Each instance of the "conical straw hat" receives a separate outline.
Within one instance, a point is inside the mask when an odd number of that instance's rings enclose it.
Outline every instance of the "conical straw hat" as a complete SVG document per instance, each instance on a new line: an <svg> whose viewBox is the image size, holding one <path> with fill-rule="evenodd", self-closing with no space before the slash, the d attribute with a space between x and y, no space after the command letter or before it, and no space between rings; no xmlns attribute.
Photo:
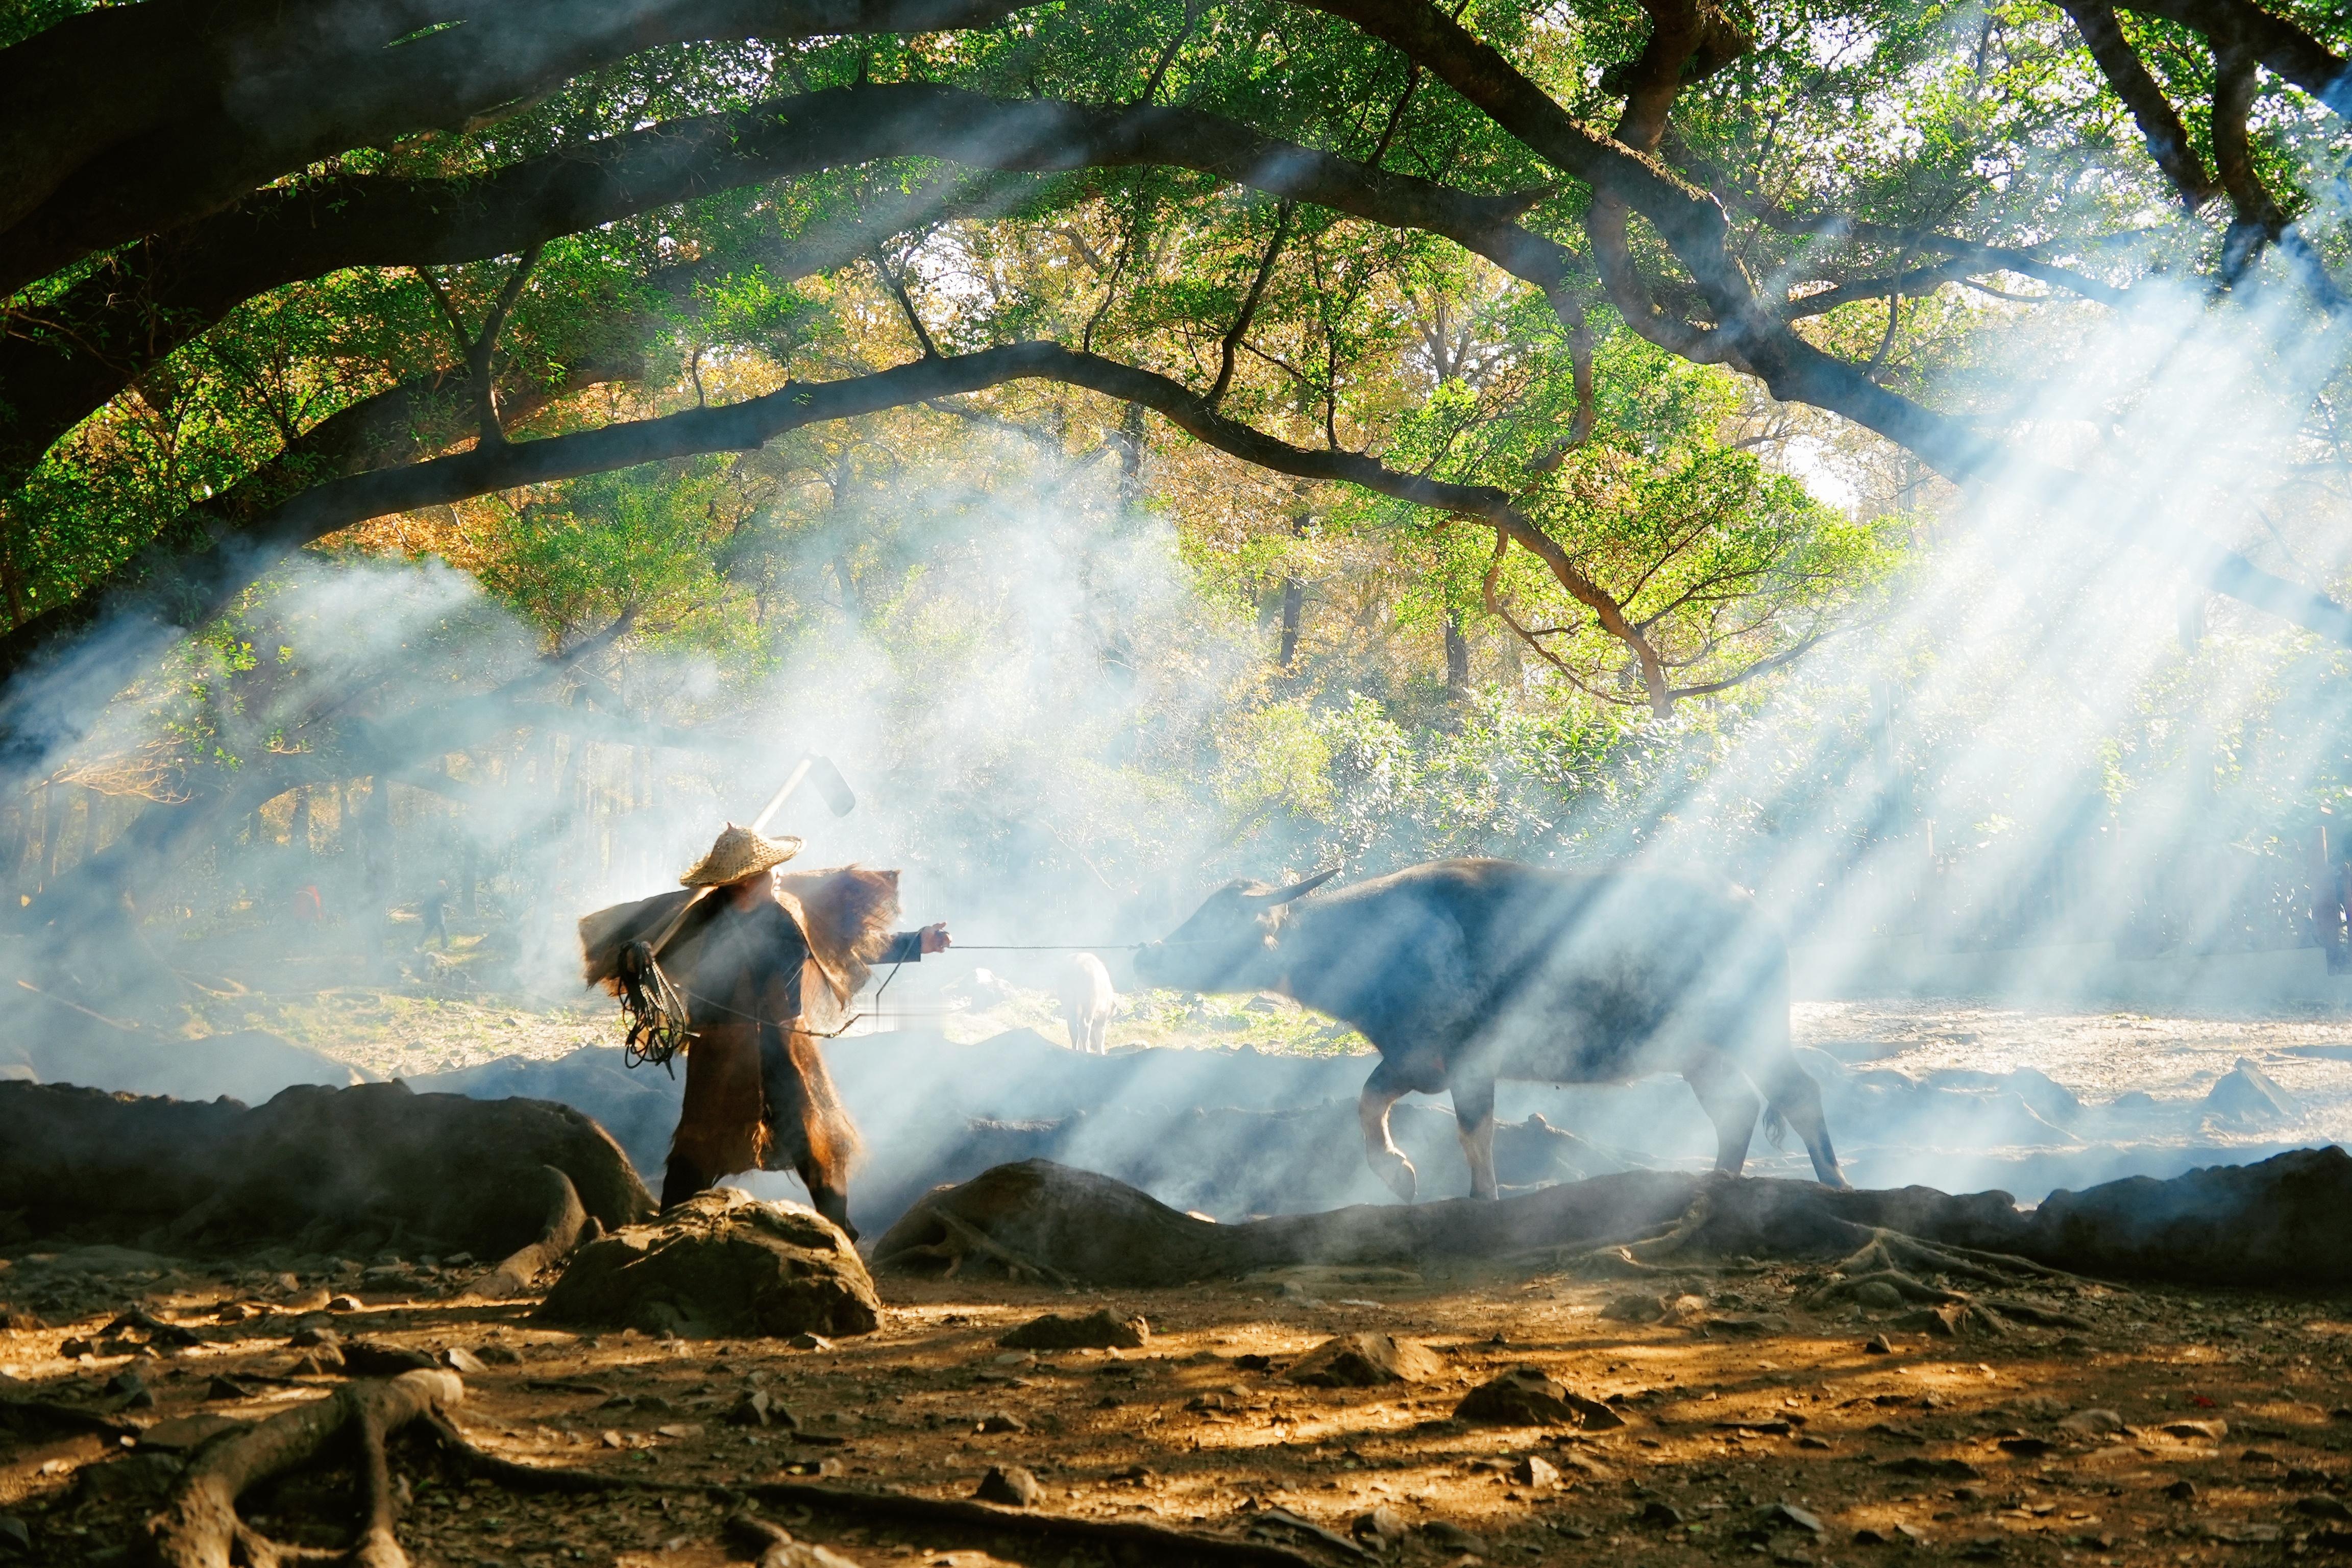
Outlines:
<svg viewBox="0 0 2352 1568"><path fill-rule="evenodd" d="M795 857L803 846L799 837L771 838L730 822L703 858L679 879L683 886L722 886L771 868Z"/></svg>

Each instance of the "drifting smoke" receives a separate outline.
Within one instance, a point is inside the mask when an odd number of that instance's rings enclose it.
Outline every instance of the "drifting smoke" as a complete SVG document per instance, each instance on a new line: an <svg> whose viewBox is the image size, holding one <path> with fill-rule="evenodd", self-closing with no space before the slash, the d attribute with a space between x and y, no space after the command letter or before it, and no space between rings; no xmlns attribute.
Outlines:
<svg viewBox="0 0 2352 1568"><path fill-rule="evenodd" d="M831 757L860 799L839 819L805 791L772 827L807 837L803 863L900 866L906 924L949 919L965 942L1125 944L1163 933L1209 881L1344 858L1358 877L1439 852L1702 867L1752 888L1798 943L1801 995L1963 994L2106 1005L2274 1003L2281 981L2333 998L2305 910L2319 801L2350 799L2337 658L2203 594L2189 573L2200 531L2234 539L2261 519L2294 576L2324 583L2343 565L2333 500L2294 478L2314 390L2335 371L2342 343L2263 298L2224 307L2152 283L2008 422L2017 466L1966 500L1879 619L1823 650L1729 727L1653 726L1592 770L1610 787L1575 795L1532 768L1509 691L1450 743L1486 805L1463 821L1368 787L1361 810L1277 811L1244 834L1219 764L1265 655L1248 626L1192 581L1165 521L1124 511L1101 477L1051 467L991 491L917 469L893 492L893 545L911 569L867 603L837 574L838 602L753 679L686 655L634 650L567 660L449 568L311 560L278 574L241 618L249 637L189 646L119 701L92 709L93 676L153 640L132 626L11 695L16 714L57 716L46 773L152 805L153 829L91 796L58 874L36 863L58 825L18 808L19 884L35 887L16 968L45 988L80 966L131 891L154 968L204 984L235 973L299 986L387 982L578 999L572 922L584 910L666 888L727 818L747 822L804 752ZM1274 1112L1346 1100L1369 1062L1292 1069L1234 1056L1213 1070L1102 1072L1015 1043L979 1065L847 1041L834 1053L891 1194L932 1172L919 1161L977 1115L1011 1122L1081 1115L1083 1125L972 1134L971 1158L1046 1152L1136 1175L1180 1128L1194 1171L1267 1142L1265 1121L1202 1122L1202 1107ZM2178 1163L2226 1142L2184 1100L2169 1114L2088 1109L2037 1074L2028 1048L1919 1061L1896 1083L1864 1040L1811 1062L1860 1181L2002 1182L2022 1194ZM1580 1140L1523 1131L1518 1180L1707 1157L1710 1131L1678 1082L1614 1089L1506 1089L1501 1111ZM1244 1205L1370 1197L1345 1109L1289 1131L1348 1168L1325 1192L1291 1169L1265 1173ZM442 886L493 939L465 975L405 941ZM898 996L914 1021L977 961L1043 987L1055 959L975 954L931 965ZM819 582L874 521L855 512L794 537L793 569ZM1442 1192L1450 1142L1405 1117L1400 1131ZM599 1100L598 1115L645 1121L633 1153L666 1127L666 1102L641 1112ZM149 1020L168 1025L186 1001L167 984L146 995ZM2296 1135L2346 1131L2302 1083L2315 1111ZM1759 1146L1759 1168L1802 1168Z"/></svg>

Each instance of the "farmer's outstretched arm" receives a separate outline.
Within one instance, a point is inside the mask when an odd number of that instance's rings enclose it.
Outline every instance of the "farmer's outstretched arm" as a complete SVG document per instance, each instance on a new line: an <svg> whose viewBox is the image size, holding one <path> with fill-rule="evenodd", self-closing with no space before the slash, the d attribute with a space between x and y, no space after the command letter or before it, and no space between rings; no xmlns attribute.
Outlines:
<svg viewBox="0 0 2352 1568"><path fill-rule="evenodd" d="M898 933L877 962L887 963L919 962L922 956L944 952L952 944L945 922L938 922L917 931Z"/></svg>

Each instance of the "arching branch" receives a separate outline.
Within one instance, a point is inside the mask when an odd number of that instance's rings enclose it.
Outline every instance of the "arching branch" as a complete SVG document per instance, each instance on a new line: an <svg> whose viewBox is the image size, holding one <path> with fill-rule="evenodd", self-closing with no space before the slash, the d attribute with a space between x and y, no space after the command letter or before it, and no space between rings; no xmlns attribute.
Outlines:
<svg viewBox="0 0 2352 1568"><path fill-rule="evenodd" d="M1527 198L1475 195L1408 175L1383 173L1195 110L1010 100L921 83L837 89L773 100L744 111L677 121L534 158L471 180L395 180L350 175L264 192L177 234L148 241L104 265L37 310L19 310L0 332L0 394L14 416L0 430L0 489L9 488L48 447L154 363L254 296L300 279L363 266L421 268L482 260L709 192L897 156L928 155L981 167L1034 173L1149 165L1191 168L1245 187L1395 226L1436 232L1540 287L1560 281L1580 266L1568 248L1517 226Z"/></svg>

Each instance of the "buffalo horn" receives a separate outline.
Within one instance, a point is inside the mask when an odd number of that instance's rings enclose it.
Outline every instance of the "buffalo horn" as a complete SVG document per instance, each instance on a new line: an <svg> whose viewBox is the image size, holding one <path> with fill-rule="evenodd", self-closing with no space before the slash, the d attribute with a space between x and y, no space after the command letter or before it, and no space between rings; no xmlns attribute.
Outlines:
<svg viewBox="0 0 2352 1568"><path fill-rule="evenodd" d="M1339 874L1342 868L1333 867L1289 887L1257 896L1259 900L1272 906L1284 905L1307 895Z"/></svg>

